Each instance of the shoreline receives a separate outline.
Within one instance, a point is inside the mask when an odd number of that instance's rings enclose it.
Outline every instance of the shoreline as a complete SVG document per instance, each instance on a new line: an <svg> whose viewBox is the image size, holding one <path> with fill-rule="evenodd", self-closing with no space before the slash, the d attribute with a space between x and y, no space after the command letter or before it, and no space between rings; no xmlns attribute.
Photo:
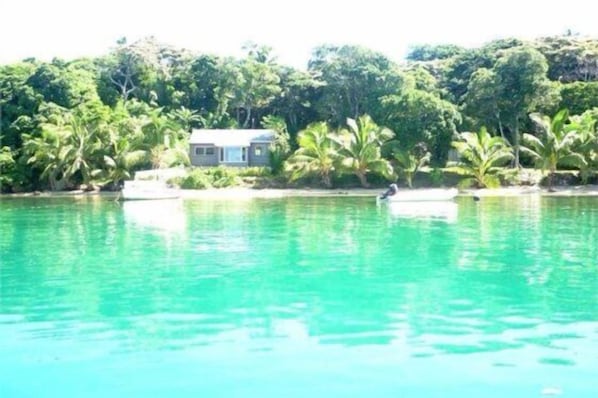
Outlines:
<svg viewBox="0 0 598 398"><path fill-rule="evenodd" d="M186 200L213 199L243 199L266 198L304 197L373 197L382 193L384 189L376 188L318 189L301 188L297 189L260 189L232 187L234 188L214 188L202 190L181 190L181 197ZM551 191L544 187L532 186L519 186L488 189L470 189L460 190L459 196L498 197L513 197L535 195L554 197L598 196L598 185L556 187ZM89 197L100 197L117 199L119 192L75 191L65 192L41 192L0 194L0 201L4 198L55 198L72 197L76 198ZM418 188L417 190L424 191L439 188ZM410 190L401 188L398 193Z"/></svg>

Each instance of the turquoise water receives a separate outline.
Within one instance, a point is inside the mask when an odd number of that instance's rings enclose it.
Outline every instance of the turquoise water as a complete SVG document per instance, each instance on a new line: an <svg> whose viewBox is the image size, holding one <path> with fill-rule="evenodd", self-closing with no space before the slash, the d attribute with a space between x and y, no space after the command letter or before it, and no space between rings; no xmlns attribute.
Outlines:
<svg viewBox="0 0 598 398"><path fill-rule="evenodd" d="M0 397L535 397L550 393L570 397L598 397L598 198L523 198L485 198L477 203L462 197L455 204L429 208L377 208L371 198L300 198L214 202L209 201L118 203L99 199L0 199Z"/></svg>

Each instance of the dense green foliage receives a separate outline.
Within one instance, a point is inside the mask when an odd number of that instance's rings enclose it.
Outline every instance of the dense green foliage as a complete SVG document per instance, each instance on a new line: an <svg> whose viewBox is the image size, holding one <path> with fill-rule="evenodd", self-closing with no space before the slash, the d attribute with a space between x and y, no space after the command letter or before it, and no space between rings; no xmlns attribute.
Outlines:
<svg viewBox="0 0 598 398"><path fill-rule="evenodd" d="M393 179L402 174L410 184L415 172L428 160L433 167L445 167L452 142L464 137L459 132L487 130L489 137L501 136L514 152L514 165L518 165L522 135L527 146L521 162L550 170L563 166L581 170L585 179L596 170L596 122L598 115L598 41L574 36L561 36L526 42L516 39L498 40L472 50L452 45L414 45L403 64L396 63L383 54L363 47L323 45L315 49L305 71L279 64L268 47L247 43L241 58L196 54L159 43L153 37L130 44L123 38L107 55L93 59L43 62L32 59L0 67L0 189L4 192L40 189L116 188L137 169L188 163L187 139L192 128L272 128L278 133L271 149L272 172L295 179L312 174L331 187L334 176L353 175L366 187L370 176ZM539 128L537 113L553 115L560 109L569 109L568 125L583 119L568 150L581 156L584 162L538 161L534 154L545 157L537 143L545 141L547 128ZM209 178L209 185L226 185L233 180L222 175L220 184ZM203 185L203 177L191 176L193 186Z"/></svg>
<svg viewBox="0 0 598 398"><path fill-rule="evenodd" d="M458 173L469 177L461 182L468 186L475 184L481 187L496 187L500 184L497 175L497 167L502 165L513 158L513 150L509 147L504 138L498 136L492 137L484 127L476 133L465 132L459 134L459 139L452 144L462 157L462 163L453 169Z"/></svg>

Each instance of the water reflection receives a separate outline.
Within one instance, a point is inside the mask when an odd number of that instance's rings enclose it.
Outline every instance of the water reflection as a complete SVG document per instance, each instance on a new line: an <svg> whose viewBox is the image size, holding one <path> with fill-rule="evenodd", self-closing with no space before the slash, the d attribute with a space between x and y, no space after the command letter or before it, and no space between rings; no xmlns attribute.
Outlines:
<svg viewBox="0 0 598 398"><path fill-rule="evenodd" d="M387 204L388 209L391 216L399 218L409 218L439 220L453 223L457 221L458 213L458 207L457 203L449 201L444 202L440 201L438 202L391 202Z"/></svg>
<svg viewBox="0 0 598 398"><path fill-rule="evenodd" d="M168 199L164 200L151 200L125 201L122 205L126 223L138 226L151 228L165 232L181 232L185 230L187 225L186 219L186 215L183 209L183 202L179 199Z"/></svg>

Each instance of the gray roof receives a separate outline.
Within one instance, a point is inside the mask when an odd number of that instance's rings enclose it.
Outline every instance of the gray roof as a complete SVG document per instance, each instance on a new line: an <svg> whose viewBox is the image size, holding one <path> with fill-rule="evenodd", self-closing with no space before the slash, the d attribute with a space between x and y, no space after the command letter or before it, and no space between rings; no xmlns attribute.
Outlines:
<svg viewBox="0 0 598 398"><path fill-rule="evenodd" d="M275 137L275 130L259 129L198 129L193 130L189 141L190 144L211 144L218 147L237 146L244 146L248 147L251 143L269 143L273 141Z"/></svg>

